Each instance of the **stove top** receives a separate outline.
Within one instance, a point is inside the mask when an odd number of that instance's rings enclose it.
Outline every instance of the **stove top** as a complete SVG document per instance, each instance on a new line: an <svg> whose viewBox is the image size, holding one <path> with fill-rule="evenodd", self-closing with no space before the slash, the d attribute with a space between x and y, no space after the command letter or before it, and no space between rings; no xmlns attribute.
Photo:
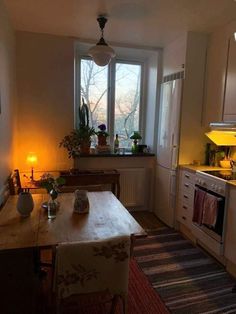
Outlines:
<svg viewBox="0 0 236 314"><path fill-rule="evenodd" d="M213 176L221 179L229 181L230 180L236 180L236 172L232 172L232 170L215 170L213 171L202 171L202 172Z"/></svg>

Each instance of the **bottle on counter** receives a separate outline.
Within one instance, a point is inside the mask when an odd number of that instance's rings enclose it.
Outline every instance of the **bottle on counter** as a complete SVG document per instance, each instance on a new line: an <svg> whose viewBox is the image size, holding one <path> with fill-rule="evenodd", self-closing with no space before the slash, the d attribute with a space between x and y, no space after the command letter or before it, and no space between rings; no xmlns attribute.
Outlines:
<svg viewBox="0 0 236 314"><path fill-rule="evenodd" d="M211 161L210 157L211 149L211 144L209 143L206 144L205 157L205 165L210 165Z"/></svg>
<svg viewBox="0 0 236 314"><path fill-rule="evenodd" d="M114 153L118 153L119 149L119 141L118 134L116 134L114 142Z"/></svg>

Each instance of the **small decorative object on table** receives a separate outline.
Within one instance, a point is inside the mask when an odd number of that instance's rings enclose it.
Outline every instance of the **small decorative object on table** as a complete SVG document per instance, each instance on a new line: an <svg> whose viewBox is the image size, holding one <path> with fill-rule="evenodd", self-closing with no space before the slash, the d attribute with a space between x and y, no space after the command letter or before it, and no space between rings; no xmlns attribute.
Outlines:
<svg viewBox="0 0 236 314"><path fill-rule="evenodd" d="M46 205L44 202L43 207L46 207L48 210L48 218L55 218L56 214L56 212L59 208L60 204L59 201L56 200L58 196L59 192L59 187L63 185L65 183L65 179L61 177L54 178L50 173L44 173L41 177L41 178L38 184L41 187L45 188L50 196L50 200L49 200Z"/></svg>
<svg viewBox="0 0 236 314"><path fill-rule="evenodd" d="M21 192L18 197L17 204L17 209L20 214L22 217L26 217L30 216L31 213L33 209L34 205L33 199L31 193L29 192Z"/></svg>
<svg viewBox="0 0 236 314"><path fill-rule="evenodd" d="M74 210L77 213L88 213L89 211L89 201L87 195L87 191L85 190L76 190L75 193Z"/></svg>

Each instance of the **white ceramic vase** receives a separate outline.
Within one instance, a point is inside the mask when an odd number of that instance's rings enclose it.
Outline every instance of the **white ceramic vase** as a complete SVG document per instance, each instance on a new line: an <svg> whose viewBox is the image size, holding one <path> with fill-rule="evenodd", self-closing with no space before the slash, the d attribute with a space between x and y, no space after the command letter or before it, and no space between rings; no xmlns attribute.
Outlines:
<svg viewBox="0 0 236 314"><path fill-rule="evenodd" d="M17 209L21 216L24 217L28 217L32 211L34 206L34 204L32 196L29 192L21 192L18 197L17 205Z"/></svg>

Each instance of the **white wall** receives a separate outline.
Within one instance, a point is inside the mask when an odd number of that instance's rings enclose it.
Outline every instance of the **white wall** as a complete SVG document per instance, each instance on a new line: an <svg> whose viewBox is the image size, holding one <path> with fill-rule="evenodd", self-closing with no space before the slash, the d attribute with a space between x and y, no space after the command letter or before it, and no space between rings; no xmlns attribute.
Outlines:
<svg viewBox="0 0 236 314"><path fill-rule="evenodd" d="M68 37L22 32L16 32L16 39L17 82L19 110L18 113L18 160L17 165L21 171L26 171L29 167L26 163L26 156L30 151L34 151L38 156L38 164L35 170L44 170L63 169L68 168L72 165L72 161L68 159L65 149L59 148L59 144L63 137L73 129L74 123L74 40Z"/></svg>
<svg viewBox="0 0 236 314"><path fill-rule="evenodd" d="M4 184L13 167L14 162L13 158L13 154L15 142L14 134L15 124L15 102L16 98L15 89L15 54L14 47L15 43L14 32L10 23L6 9L2 0L0 0L0 99L1 103L0 124L0 195L4 187Z"/></svg>
<svg viewBox="0 0 236 314"><path fill-rule="evenodd" d="M145 132L145 137L143 142L150 147L151 151L155 151L156 139L157 130L156 119L158 115L158 105L157 107L158 100L158 96L159 96L157 88L158 88L157 84L158 76L158 63L160 59L159 57L160 53L157 53L152 56L150 56L147 62L146 73L146 80L145 84L146 88L146 100L144 104L146 114L145 125L146 125Z"/></svg>
<svg viewBox="0 0 236 314"><path fill-rule="evenodd" d="M207 139L205 135L205 129L202 125L202 115L204 96L204 86L206 58L207 44L208 39L206 34L197 33L193 32L189 32L188 34L186 55L185 68L185 75L183 97L181 115L180 149L179 162L181 164L188 164L193 162L193 160L199 160L202 164L205 159L205 146Z"/></svg>

